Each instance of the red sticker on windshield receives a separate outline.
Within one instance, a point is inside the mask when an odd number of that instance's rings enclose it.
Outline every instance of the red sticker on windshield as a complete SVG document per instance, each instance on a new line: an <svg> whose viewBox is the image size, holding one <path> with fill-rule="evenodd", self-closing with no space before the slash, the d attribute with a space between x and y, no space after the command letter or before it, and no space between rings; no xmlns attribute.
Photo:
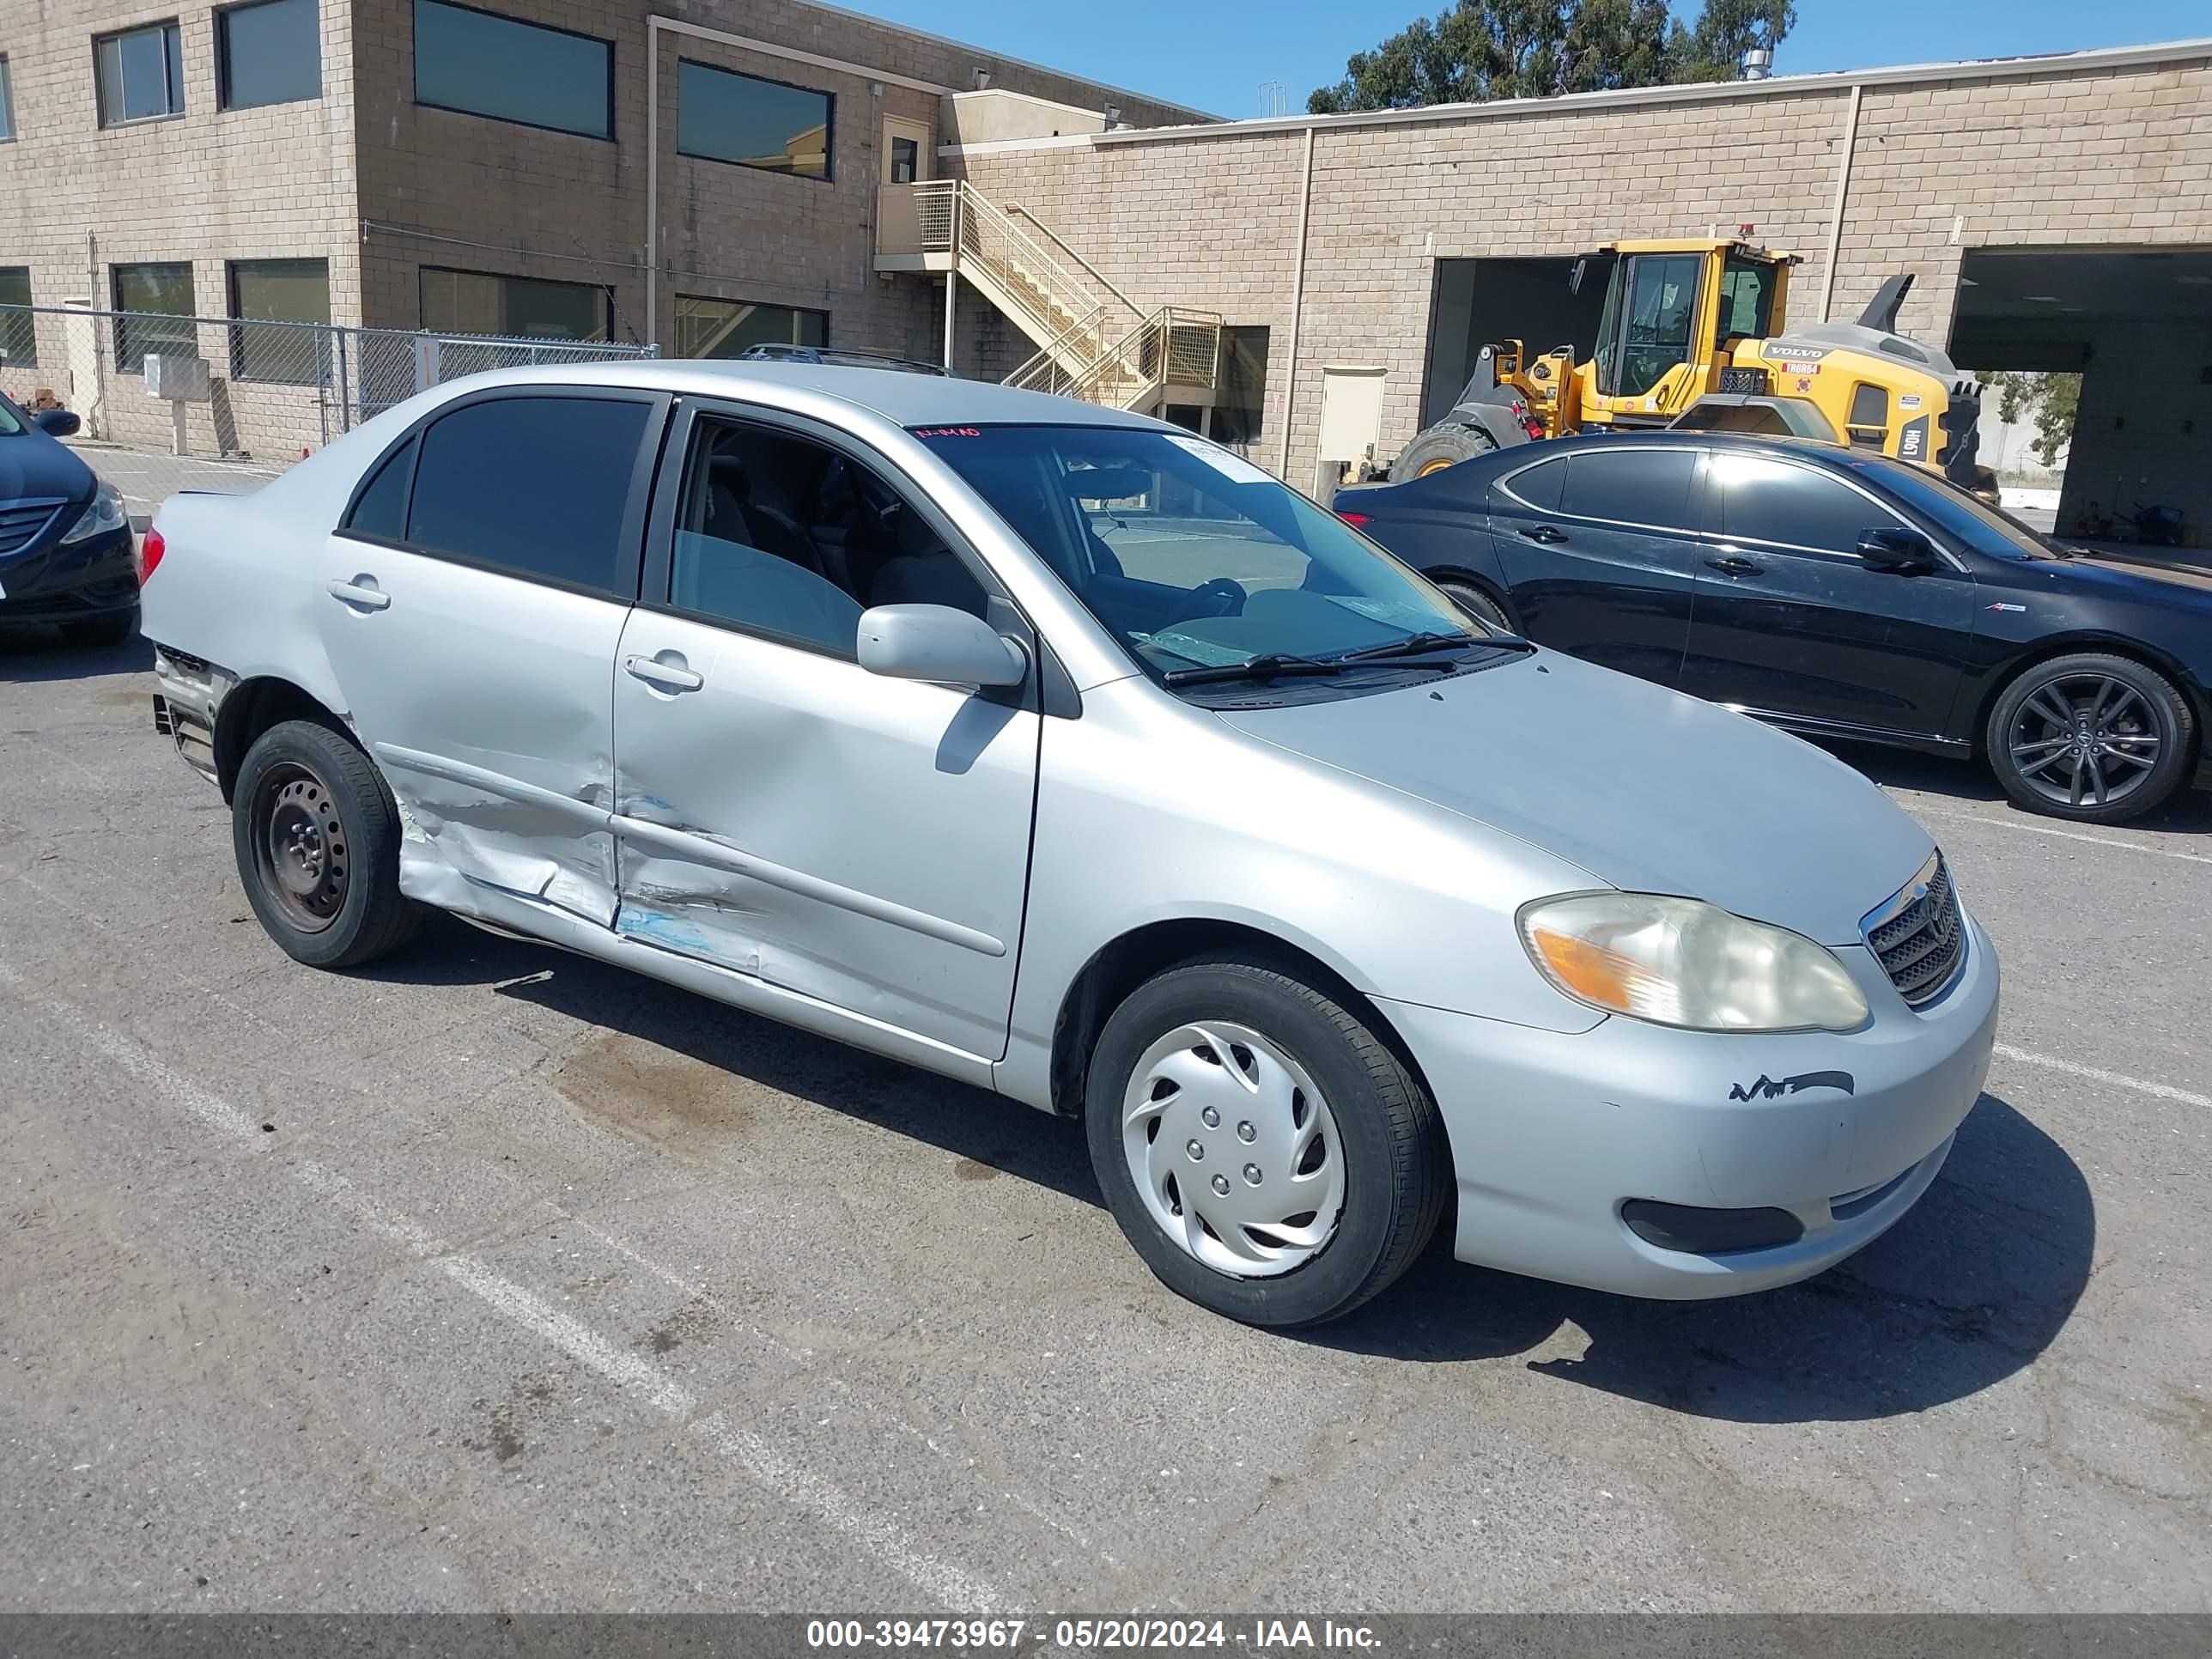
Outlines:
<svg viewBox="0 0 2212 1659"><path fill-rule="evenodd" d="M974 427L933 427L912 428L913 434L919 438L946 437L950 436L976 437L982 435L981 428Z"/></svg>

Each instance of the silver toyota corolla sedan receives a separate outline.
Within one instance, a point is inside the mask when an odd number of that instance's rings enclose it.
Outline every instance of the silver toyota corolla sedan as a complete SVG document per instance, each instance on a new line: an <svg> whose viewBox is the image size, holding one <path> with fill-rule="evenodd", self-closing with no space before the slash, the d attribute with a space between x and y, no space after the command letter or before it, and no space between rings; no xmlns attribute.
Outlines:
<svg viewBox="0 0 2212 1659"><path fill-rule="evenodd" d="M635 362L504 373L446 385L376 418L252 495L174 497L146 538L143 627L158 647L157 724L231 802L239 874L268 933L302 963L346 969L399 946L425 906L551 943L1082 1121L1104 1199L1144 1261L1173 1289L1236 1319L1289 1326L1339 1316L1390 1284L1449 1213L1462 1260L1641 1297L1709 1297L1785 1284L1829 1267L1893 1225L1931 1184L1985 1074L1997 1012L1998 962L1923 830L1844 764L1752 720L1491 631L1353 530L1228 450L1140 416L959 380L803 365Z"/></svg>

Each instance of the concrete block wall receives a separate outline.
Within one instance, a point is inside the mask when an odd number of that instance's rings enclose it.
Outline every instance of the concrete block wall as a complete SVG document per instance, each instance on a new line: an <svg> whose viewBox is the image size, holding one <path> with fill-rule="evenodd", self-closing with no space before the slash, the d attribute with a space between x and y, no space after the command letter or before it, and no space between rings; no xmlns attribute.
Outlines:
<svg viewBox="0 0 2212 1659"><path fill-rule="evenodd" d="M112 303L111 267L120 264L190 262L196 309L207 315L228 312L228 261L265 258L321 258L328 261L333 317L357 311L361 281L354 209L351 14L341 0L325 0L320 10L321 98L246 110L217 109L215 7L208 3L118 4L113 0L18 0L0 8L0 52L9 58L17 138L0 145L0 266L28 265L34 305L88 298L102 307ZM104 129L99 125L92 42L96 34L173 18L179 21L185 108L179 117ZM217 403L193 407L187 432L194 450L269 447L301 430L297 387L228 386L228 351L218 330L200 343L218 380ZM89 404L94 388L73 386L59 319L40 320L38 366L0 369L0 389L27 397L44 386L76 408ZM141 379L111 373L102 402L109 435L167 443L170 430L169 406L145 397Z"/></svg>
<svg viewBox="0 0 2212 1659"><path fill-rule="evenodd" d="M1571 99L1437 118L1316 123L1295 386L1287 368L1307 123L1235 124L1213 130L965 153L956 163L985 195L1029 208L1143 305L1183 302L1270 328L1269 403L1288 398L1290 446L1283 476L1303 489L1314 480L1322 369L1335 364L1386 368L1381 454L1392 455L1418 428L1436 258L1572 254L1614 238L1730 234L1748 223L1756 240L1803 256L1792 277L1790 317L1817 319L1852 93L1839 77L1603 107ZM1948 339L1966 246L2212 243L2212 64L2200 58L2150 67L2078 70L2024 63L2018 75L1863 88L1832 299L1832 316L1848 320L1896 270L1917 277L1899 326L1937 343ZM1280 459L1281 417L1273 410L1255 455L1271 467Z"/></svg>

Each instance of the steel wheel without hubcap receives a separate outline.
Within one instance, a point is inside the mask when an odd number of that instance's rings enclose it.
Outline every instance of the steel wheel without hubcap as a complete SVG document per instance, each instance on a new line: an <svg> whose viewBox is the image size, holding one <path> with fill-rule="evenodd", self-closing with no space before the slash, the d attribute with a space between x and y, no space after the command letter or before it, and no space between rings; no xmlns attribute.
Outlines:
<svg viewBox="0 0 2212 1659"><path fill-rule="evenodd" d="M1258 1031L1230 1022L1182 1024L1152 1044L1133 1069L1123 1103L1121 1139L1131 1176L1151 1218L1173 1243L1212 1269L1242 1278L1279 1276L1307 1264L1328 1245L1343 1212L1346 1186L1343 1153L1335 1120L1320 1091L1300 1064Z"/></svg>
<svg viewBox="0 0 2212 1659"><path fill-rule="evenodd" d="M2084 673L2058 678L2037 689L2018 708L2006 738L2019 777L2038 794L2056 804L2075 807L2117 804L2139 789L2156 767L2166 740L2155 707L2138 690L2108 674Z"/></svg>
<svg viewBox="0 0 2212 1659"><path fill-rule="evenodd" d="M259 782L255 805L255 872L266 893L278 902L291 922L303 932L320 932L336 920L344 905L349 870L345 833L336 801L323 781L304 766L289 763L270 768Z"/></svg>

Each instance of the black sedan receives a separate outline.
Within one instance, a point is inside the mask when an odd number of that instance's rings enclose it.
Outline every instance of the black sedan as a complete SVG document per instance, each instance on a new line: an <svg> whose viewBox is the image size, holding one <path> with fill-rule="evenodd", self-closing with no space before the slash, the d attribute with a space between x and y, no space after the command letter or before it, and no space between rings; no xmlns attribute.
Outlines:
<svg viewBox="0 0 2212 1659"><path fill-rule="evenodd" d="M73 643L112 645L128 638L137 623L138 589L132 533L122 497L55 437L76 431L77 416L56 410L33 416L0 396L0 623L58 624Z"/></svg>
<svg viewBox="0 0 2212 1659"><path fill-rule="evenodd" d="M1563 651L1719 702L1808 735L1872 740L1986 762L2008 794L2027 809L2077 821L2114 822L2149 810L2196 774L2212 697L2212 574L2122 566L2063 548L1930 474L1870 454L1792 440L1654 432L1563 439L1477 457L1417 480L1339 492L1337 512L1449 591L1466 608Z"/></svg>

